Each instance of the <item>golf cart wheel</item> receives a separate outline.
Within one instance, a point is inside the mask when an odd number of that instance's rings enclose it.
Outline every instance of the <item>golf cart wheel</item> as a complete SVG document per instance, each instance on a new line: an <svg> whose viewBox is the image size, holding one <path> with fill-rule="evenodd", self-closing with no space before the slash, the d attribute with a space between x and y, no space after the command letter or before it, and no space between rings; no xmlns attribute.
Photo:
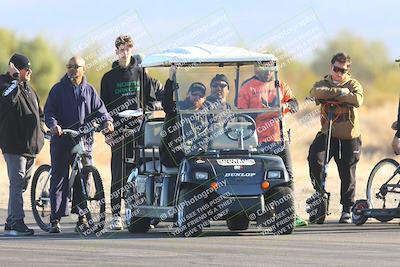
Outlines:
<svg viewBox="0 0 400 267"><path fill-rule="evenodd" d="M130 184L129 188L126 192L125 205L125 219L127 227L129 232L134 233L144 233L149 231L151 222L151 218L139 217L135 216L136 210L132 207L142 205L146 203L146 195L137 193L136 189L134 184Z"/></svg>
<svg viewBox="0 0 400 267"><path fill-rule="evenodd" d="M204 224L208 222L206 213L203 213L196 211L203 206L204 200L201 198L196 200L195 196L199 194L199 190L195 189L191 187L182 187L179 192L178 202L177 223L176 221L177 228L174 233L176 235L182 237L195 237L201 235Z"/></svg>
<svg viewBox="0 0 400 267"><path fill-rule="evenodd" d="M50 187L51 169L51 165L41 165L35 172L33 176L31 188L31 206L34 218L37 224L43 231L48 232L50 225L51 206L50 205Z"/></svg>
<svg viewBox="0 0 400 267"><path fill-rule="evenodd" d="M398 171L399 163L395 160L388 158L382 160L376 164L371 173L368 179L366 194L368 200L372 208L378 209L395 208L399 208L398 195L393 192L397 190L394 188L385 188L385 184L394 184L398 182L399 176ZM380 216L374 218L378 220L378 221L383 222L387 222L395 218L391 216Z"/></svg>
<svg viewBox="0 0 400 267"><path fill-rule="evenodd" d="M130 224L128 226L128 231L132 233L145 233L149 231L150 227L151 218L141 217L132 217L131 220Z"/></svg>
<svg viewBox="0 0 400 267"><path fill-rule="evenodd" d="M84 187L86 192L86 200L84 204L86 209L86 216L89 226L89 231L86 233L91 234L101 232L103 229L105 224L106 210L105 198L104 189L101 177L97 169L93 166L84 166L81 172L84 183Z"/></svg>
<svg viewBox="0 0 400 267"><path fill-rule="evenodd" d="M239 230L247 230L249 226L249 220L245 217L241 215L236 215L231 218L230 218L226 221L228 229L232 231Z"/></svg>
<svg viewBox="0 0 400 267"><path fill-rule="evenodd" d="M357 200L354 204L352 208L352 221L355 225L359 226L364 224L368 219L369 218L364 215L363 215L361 211L364 209L369 209L370 207L370 205L368 201L363 199L364 200Z"/></svg>
<svg viewBox="0 0 400 267"><path fill-rule="evenodd" d="M270 196L266 200L266 207L272 212L271 223L271 229L273 234L278 235L285 235L290 234L293 232L295 224L295 218L294 197L292 189L288 187L279 186L273 189Z"/></svg>

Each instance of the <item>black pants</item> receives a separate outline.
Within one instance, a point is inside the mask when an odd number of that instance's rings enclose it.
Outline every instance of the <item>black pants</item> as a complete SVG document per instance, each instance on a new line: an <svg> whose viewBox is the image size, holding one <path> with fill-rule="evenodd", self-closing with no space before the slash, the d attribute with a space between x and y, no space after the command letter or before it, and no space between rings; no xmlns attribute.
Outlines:
<svg viewBox="0 0 400 267"><path fill-rule="evenodd" d="M125 173L124 177L122 172L123 168L123 155L122 142L120 142L112 147L111 168L112 177L111 182L111 207L113 216L120 216L121 204L121 197L122 189L123 185L125 185L127 178L131 172L135 165L133 164L124 164L125 169ZM124 139L125 147L125 152L126 150L125 156L129 158L133 158L133 137L128 137Z"/></svg>
<svg viewBox="0 0 400 267"><path fill-rule="evenodd" d="M261 149L262 149L267 153L275 155L281 157L284 163L290 179L289 184L290 188L293 189L293 168L290 149L289 146L289 142L284 142L284 145L280 142L266 142L261 145Z"/></svg>
<svg viewBox="0 0 400 267"><path fill-rule="evenodd" d="M343 211L350 212L351 206L354 204L356 179L355 174L356 170L356 166L360 158L362 142L361 144L361 138L345 140L335 138L331 138L330 153L328 161L333 157L336 163L341 181L341 198L340 202L343 207ZM320 132L319 132L310 147L308 158L310 177L314 187L318 191L321 187L321 173L324 161L326 148L326 135Z"/></svg>

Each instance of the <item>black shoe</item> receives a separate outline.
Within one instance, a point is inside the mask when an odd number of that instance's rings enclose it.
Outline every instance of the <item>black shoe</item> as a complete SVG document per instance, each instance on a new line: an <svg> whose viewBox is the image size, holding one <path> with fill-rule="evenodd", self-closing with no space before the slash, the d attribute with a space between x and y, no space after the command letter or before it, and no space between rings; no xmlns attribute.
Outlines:
<svg viewBox="0 0 400 267"><path fill-rule="evenodd" d="M25 224L23 220L18 220L11 224L11 225L7 223L5 224L5 228L4 235L9 236L29 236L34 234L34 230L33 229L29 229Z"/></svg>
<svg viewBox="0 0 400 267"><path fill-rule="evenodd" d="M50 227L48 232L51 233L60 233L61 231L60 229L60 225L59 220L56 219L56 220L51 221L51 227Z"/></svg>
<svg viewBox="0 0 400 267"><path fill-rule="evenodd" d="M6 222L5 223L4 232L8 231L12 230L11 229L10 225Z"/></svg>
<svg viewBox="0 0 400 267"><path fill-rule="evenodd" d="M82 233L86 235L87 230L89 230L89 225L85 216L79 216L78 218L78 222L76 224L74 231L77 232Z"/></svg>

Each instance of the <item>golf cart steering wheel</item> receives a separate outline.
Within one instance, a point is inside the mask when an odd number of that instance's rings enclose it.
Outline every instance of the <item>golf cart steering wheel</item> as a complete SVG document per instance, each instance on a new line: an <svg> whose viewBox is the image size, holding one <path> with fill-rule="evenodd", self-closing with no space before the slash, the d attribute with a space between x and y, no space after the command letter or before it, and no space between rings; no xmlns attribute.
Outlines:
<svg viewBox="0 0 400 267"><path fill-rule="evenodd" d="M251 124L244 128L248 130L249 130L247 134L243 136L243 140L246 140L250 138L255 132L256 128L256 124L254 120L250 115L244 114L235 114L235 118L240 118L245 120L241 122L248 122ZM226 120L224 123L223 127L224 133L230 140L234 141L238 141L240 138L240 130L238 129L233 129L230 127L228 127L228 123L232 122L232 120Z"/></svg>

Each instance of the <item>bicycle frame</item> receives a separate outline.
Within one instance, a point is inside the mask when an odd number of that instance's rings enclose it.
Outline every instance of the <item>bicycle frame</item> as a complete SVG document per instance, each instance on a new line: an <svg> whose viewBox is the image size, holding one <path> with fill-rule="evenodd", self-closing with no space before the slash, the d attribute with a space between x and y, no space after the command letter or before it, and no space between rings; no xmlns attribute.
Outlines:
<svg viewBox="0 0 400 267"><path fill-rule="evenodd" d="M400 191L395 190L400 188L400 176L396 184L389 184L389 183L396 175L400 173L400 164L396 169L391 177L379 188L379 192L375 194L376 198L381 199L384 201L384 209L385 207L385 200L387 193L391 193L400 194ZM400 205L400 200L399 202L399 207Z"/></svg>

